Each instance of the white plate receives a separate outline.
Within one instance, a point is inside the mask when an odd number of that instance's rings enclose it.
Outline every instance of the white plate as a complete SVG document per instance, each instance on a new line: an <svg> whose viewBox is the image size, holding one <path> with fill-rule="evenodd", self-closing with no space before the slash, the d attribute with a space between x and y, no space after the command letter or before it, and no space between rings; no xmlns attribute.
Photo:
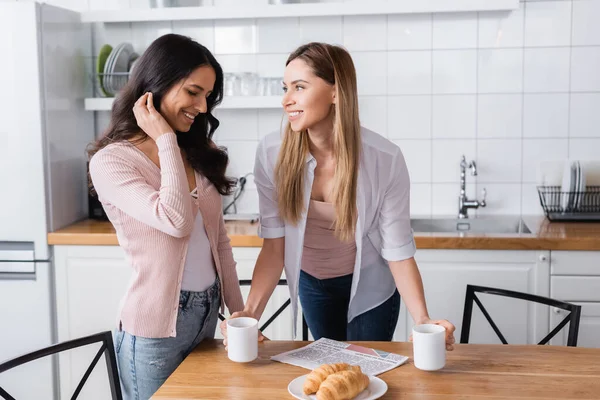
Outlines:
<svg viewBox="0 0 600 400"><path fill-rule="evenodd" d="M112 67L117 54L120 50L123 44L121 43L113 48L107 60L104 72L105 73L104 80L105 90L112 96L116 95L111 85L112 81Z"/></svg>
<svg viewBox="0 0 600 400"><path fill-rule="evenodd" d="M562 183L561 190L562 194L561 199L561 206L563 213L567 210L571 203L572 199L572 188L573 184L572 175L572 164L570 160L566 160L565 162L562 179Z"/></svg>
<svg viewBox="0 0 600 400"><path fill-rule="evenodd" d="M352 400L374 400L379 398L387 392L388 388L387 384L381 379L373 376L369 376L370 382L368 387ZM303 386L308 374L295 378L288 386L288 390L291 395L298 399L309 400L315 400L317 395L305 395L303 392Z"/></svg>

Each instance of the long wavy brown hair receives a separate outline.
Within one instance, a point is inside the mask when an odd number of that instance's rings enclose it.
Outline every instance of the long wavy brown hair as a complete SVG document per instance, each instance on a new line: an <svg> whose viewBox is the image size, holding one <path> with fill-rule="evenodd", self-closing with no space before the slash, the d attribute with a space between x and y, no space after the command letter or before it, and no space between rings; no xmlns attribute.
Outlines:
<svg viewBox="0 0 600 400"><path fill-rule="evenodd" d="M90 159L98 151L111 143L129 141L136 143L146 140L151 140L147 135L140 138L140 130L132 110L136 101L146 92L153 92L155 108L160 112L161 100L171 87L190 75L198 67L209 65L214 69L216 76L215 84L212 92L207 99L207 113L198 115L188 132L176 132L178 145L183 151L192 168L207 178L222 195L229 194L236 182L225 175L228 162L228 155L225 148L216 146L212 139L214 133L220 123L212 114L213 109L223 100L223 70L209 50L202 45L185 36L174 34L167 34L156 39L140 57L128 82L118 95L113 104L110 123L102 137L88 146L88 155Z"/></svg>
<svg viewBox="0 0 600 400"><path fill-rule="evenodd" d="M312 42L299 47L287 59L286 66L295 59L301 59L310 67L315 75L331 85L335 85L336 101L334 108L333 148L336 164L333 193L333 202L335 210L335 219L334 226L336 236L345 241L353 240L358 213L356 205L358 172L361 147L360 124L358 109L358 101L356 71L350 54L341 47L322 43ZM309 152L309 139L307 131L294 132L288 122L283 135L283 142L280 150L275 172L279 213L285 221L297 224L305 210L303 202L304 194L305 164L306 157Z"/></svg>

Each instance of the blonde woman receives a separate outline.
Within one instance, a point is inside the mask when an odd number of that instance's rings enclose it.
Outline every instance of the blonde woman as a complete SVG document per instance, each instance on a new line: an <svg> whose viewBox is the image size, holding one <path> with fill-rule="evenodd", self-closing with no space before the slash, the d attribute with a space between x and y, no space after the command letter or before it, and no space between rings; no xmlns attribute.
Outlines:
<svg viewBox="0 0 600 400"><path fill-rule="evenodd" d="M410 224L409 201L410 181L403 155L397 146L378 134L360 126L358 109L356 72L350 55L344 48L321 43L310 43L300 47L289 56L285 67L283 105L290 121L282 135L278 132L266 136L258 146L254 175L260 201L260 236L265 240L253 274L251 290L244 311L231 315L260 317L285 267L295 317L298 296L309 328L315 340L324 337L339 340L391 341L398 318L401 294L416 324L432 323L444 326L447 332L447 348L452 350L454 326L446 320L431 320L427 310L421 277L414 256L416 249ZM226 337L226 325L221 323L221 329Z"/></svg>

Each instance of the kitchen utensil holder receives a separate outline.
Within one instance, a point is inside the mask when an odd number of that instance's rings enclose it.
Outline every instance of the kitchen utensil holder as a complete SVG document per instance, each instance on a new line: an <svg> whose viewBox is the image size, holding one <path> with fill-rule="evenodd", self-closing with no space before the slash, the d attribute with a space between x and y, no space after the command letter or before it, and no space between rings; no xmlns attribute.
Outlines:
<svg viewBox="0 0 600 400"><path fill-rule="evenodd" d="M575 192L570 192L562 191L561 186L538 186L537 188L541 205L547 218L551 221L600 221L600 186L587 186L585 191ZM567 207L563 207L563 200L566 195L570 200L573 196L582 196L579 202L568 201Z"/></svg>

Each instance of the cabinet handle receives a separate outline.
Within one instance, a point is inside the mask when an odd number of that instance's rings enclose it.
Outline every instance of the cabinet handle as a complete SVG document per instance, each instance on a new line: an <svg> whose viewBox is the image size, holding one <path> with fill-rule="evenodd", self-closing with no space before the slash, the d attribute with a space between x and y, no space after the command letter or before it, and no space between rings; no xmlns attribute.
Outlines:
<svg viewBox="0 0 600 400"><path fill-rule="evenodd" d="M558 308L555 307L553 310L555 314L561 314L562 310Z"/></svg>
<svg viewBox="0 0 600 400"><path fill-rule="evenodd" d="M539 256L539 260L542 262L546 262L548 259L548 257L544 254L543 254Z"/></svg>

